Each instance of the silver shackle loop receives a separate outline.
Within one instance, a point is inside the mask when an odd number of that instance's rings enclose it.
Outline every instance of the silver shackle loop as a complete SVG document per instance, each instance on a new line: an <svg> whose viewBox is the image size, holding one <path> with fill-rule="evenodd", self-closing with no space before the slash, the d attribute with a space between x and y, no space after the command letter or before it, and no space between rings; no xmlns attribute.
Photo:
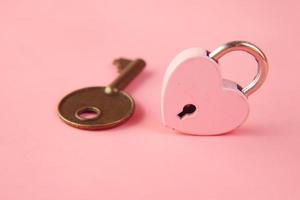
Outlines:
<svg viewBox="0 0 300 200"><path fill-rule="evenodd" d="M267 59L264 53L258 47L251 43L244 41L232 41L221 46L209 53L209 57L213 59L217 62L223 56L228 53L232 51L244 51L252 55L256 60L258 64L258 71L256 75L250 84L243 88L242 91L246 97L252 94L261 87L267 76L268 72L268 64Z"/></svg>

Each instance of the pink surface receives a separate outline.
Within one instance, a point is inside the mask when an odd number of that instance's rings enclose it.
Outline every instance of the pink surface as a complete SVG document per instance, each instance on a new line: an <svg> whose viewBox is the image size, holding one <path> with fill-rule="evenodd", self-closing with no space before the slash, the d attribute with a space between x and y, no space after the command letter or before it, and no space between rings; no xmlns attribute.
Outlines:
<svg viewBox="0 0 300 200"><path fill-rule="evenodd" d="M247 97L239 90L234 82L223 79L220 72L221 65L207 55L207 51L197 48L190 48L184 50L174 58L168 67L164 76L162 88L162 102L161 108L163 124L174 131L196 135L214 135L223 134L233 130L241 125L247 118L249 111L249 107ZM192 113L187 114L182 117L177 117L189 103L194 105L196 110Z"/></svg>
<svg viewBox="0 0 300 200"><path fill-rule="evenodd" d="M0 0L0 83L1 87L0 176L0 200L31 200L96 199L115 200L119 199L144 200L186 199L191 200L248 200L283 199L296 200L300 199L300 109L299 68L300 58L299 1L261 1L257 0L249 1L232 0L226 1L172 0L160 1L114 1L88 0L84 1L58 0ZM198 137L176 134L162 126L160 114L160 93L163 75L171 59L182 49L197 46L210 50L230 40L248 40L263 49L270 61L270 71L268 79L260 90L249 98L250 114L246 123L239 129L228 135L212 137ZM133 118L122 126L111 130L95 132L82 131L65 125L56 115L56 106L60 99L69 92L87 86L104 85L110 82L117 74L110 62L118 56L143 57L148 61L147 69L125 90L133 95L137 103L137 109ZM255 60L242 53L231 53L222 59L224 77L245 85L255 74Z"/></svg>

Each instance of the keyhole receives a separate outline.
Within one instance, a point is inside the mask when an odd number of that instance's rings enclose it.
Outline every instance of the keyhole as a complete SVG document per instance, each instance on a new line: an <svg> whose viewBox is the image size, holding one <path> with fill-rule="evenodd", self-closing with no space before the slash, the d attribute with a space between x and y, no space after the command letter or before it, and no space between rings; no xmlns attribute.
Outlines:
<svg viewBox="0 0 300 200"><path fill-rule="evenodd" d="M178 114L176 115L181 119L186 115L188 115L194 113L196 110L196 106L192 104L188 104L184 106L182 111Z"/></svg>

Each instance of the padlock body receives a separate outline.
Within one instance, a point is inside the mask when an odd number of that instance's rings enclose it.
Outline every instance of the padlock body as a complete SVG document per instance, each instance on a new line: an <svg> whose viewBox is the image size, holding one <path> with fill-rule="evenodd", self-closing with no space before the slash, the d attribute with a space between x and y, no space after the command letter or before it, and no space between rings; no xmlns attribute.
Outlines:
<svg viewBox="0 0 300 200"><path fill-rule="evenodd" d="M197 48L191 48L184 51L177 55L170 64L165 74L162 91L161 111L164 125L176 131L188 134L199 135L215 135L227 133L240 126L246 119L248 115L249 108L246 96L240 91L238 85L232 81L223 79L219 70L219 65L207 55L207 51ZM195 106L196 110L192 113L188 113L179 116L179 113L183 112L184 107L191 104Z"/></svg>

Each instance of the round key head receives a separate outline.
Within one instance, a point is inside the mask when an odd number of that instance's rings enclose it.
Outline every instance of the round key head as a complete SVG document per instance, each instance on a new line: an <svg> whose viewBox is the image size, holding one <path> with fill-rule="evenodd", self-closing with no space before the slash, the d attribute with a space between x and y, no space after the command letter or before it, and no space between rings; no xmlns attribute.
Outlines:
<svg viewBox="0 0 300 200"><path fill-rule="evenodd" d="M59 114L60 118L68 124L77 128L92 130L95 130L111 128L119 125L124 122L130 117L131 117L134 111L134 101L132 97L125 92L121 91L110 93L105 92L105 87L90 87L74 91L63 98L59 104L58 109Z"/></svg>

